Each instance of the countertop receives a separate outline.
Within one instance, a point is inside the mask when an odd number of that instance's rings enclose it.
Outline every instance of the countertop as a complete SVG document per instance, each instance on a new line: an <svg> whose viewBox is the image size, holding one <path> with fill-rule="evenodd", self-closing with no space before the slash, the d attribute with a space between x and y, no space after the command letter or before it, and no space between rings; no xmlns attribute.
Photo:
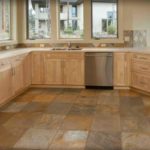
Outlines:
<svg viewBox="0 0 150 150"><path fill-rule="evenodd" d="M46 51L53 52L51 51L56 52L136 52L146 54L150 54L150 47L146 48L84 48L81 50L52 50L52 48L20 48L8 50L2 51L0 51L0 59L8 58L11 57L23 54L25 54L36 51Z"/></svg>

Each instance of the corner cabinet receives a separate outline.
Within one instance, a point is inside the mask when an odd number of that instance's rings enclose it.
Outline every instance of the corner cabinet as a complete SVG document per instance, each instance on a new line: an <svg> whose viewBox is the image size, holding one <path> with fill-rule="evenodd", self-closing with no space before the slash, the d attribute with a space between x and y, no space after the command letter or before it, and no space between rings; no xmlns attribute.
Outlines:
<svg viewBox="0 0 150 150"><path fill-rule="evenodd" d="M150 79L150 56L149 54L133 53L132 56L132 76L131 85L132 87L142 91L149 92L150 92L150 81L149 83Z"/></svg>
<svg viewBox="0 0 150 150"><path fill-rule="evenodd" d="M13 57L11 57L6 59L0 60L0 105L4 104L6 102L11 98L15 97L16 96L26 88L30 86L31 82L31 78L30 61L30 55L26 54L22 54L24 55L20 55Z"/></svg>
<svg viewBox="0 0 150 150"><path fill-rule="evenodd" d="M114 87L117 88L129 88L130 86L131 73L131 69L130 65L131 61L130 53L126 52L115 52L114 55Z"/></svg>
<svg viewBox="0 0 150 150"><path fill-rule="evenodd" d="M4 103L6 101L11 97L12 97L13 93L12 88L12 83L13 79L12 81L13 71L11 65L8 60L1 60L0 63L0 105Z"/></svg>

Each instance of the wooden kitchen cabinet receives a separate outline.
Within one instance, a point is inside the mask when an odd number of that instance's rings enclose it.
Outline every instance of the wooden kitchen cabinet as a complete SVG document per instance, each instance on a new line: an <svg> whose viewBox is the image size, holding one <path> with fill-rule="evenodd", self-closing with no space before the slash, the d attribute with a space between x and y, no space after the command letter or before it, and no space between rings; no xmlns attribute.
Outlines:
<svg viewBox="0 0 150 150"><path fill-rule="evenodd" d="M11 64L12 62L13 72L13 93L15 94L22 90L24 87L23 80L23 76L25 76L24 72L23 71L23 61L24 57L22 56L19 56L12 58L12 60Z"/></svg>
<svg viewBox="0 0 150 150"><path fill-rule="evenodd" d="M130 86L131 71L130 66L131 61L130 57L130 53L122 52L117 52L115 53L114 54L114 86L116 87L120 87L125 88Z"/></svg>
<svg viewBox="0 0 150 150"><path fill-rule="evenodd" d="M150 82L149 84L150 78L150 55L137 53L133 53L132 56L131 70L132 72L131 85L132 87L143 91L150 92Z"/></svg>
<svg viewBox="0 0 150 150"><path fill-rule="evenodd" d="M0 62L0 105L4 103L13 95L12 88L12 72L13 74L11 64L6 60L7 61Z"/></svg>
<svg viewBox="0 0 150 150"><path fill-rule="evenodd" d="M45 81L44 84L53 85L73 86L83 86L84 84L84 53L62 52L53 52L49 53L49 52L44 54L44 77Z"/></svg>
<svg viewBox="0 0 150 150"><path fill-rule="evenodd" d="M41 52L33 52L31 58L31 71L32 69L31 76L31 80L33 85L36 84L34 85L38 84L41 85L39 84L44 84L44 60L43 53Z"/></svg>
<svg viewBox="0 0 150 150"><path fill-rule="evenodd" d="M73 59L69 58L71 59L66 59L64 62L64 84L67 85L84 85L84 60L82 59Z"/></svg>
<svg viewBox="0 0 150 150"><path fill-rule="evenodd" d="M62 61L63 60L59 59L45 58L44 63L44 72L45 84L54 85L63 85L63 66Z"/></svg>
<svg viewBox="0 0 150 150"><path fill-rule="evenodd" d="M28 54L24 56L23 63L23 82L24 88L29 87L31 84L31 56L32 55Z"/></svg>

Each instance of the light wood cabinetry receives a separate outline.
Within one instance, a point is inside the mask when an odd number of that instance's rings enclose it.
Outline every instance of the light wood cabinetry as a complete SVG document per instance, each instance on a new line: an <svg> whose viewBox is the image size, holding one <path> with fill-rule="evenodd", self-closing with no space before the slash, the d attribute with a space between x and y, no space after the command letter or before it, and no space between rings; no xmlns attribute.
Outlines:
<svg viewBox="0 0 150 150"><path fill-rule="evenodd" d="M50 53L45 53L44 58L44 74L45 84L53 85L76 86L83 86L84 84L84 53L62 52L52 52Z"/></svg>
<svg viewBox="0 0 150 150"><path fill-rule="evenodd" d="M10 98L13 97L29 86L30 86L31 82L31 67L30 69L31 64L30 59L30 55L28 55L24 54L26 55L21 55L13 57L6 59L0 61L0 104L2 104Z"/></svg>
<svg viewBox="0 0 150 150"><path fill-rule="evenodd" d="M43 84L44 82L44 60L43 53L41 52L33 52L31 56L32 57L31 59L31 63L32 69L31 67L32 72L31 76L32 76L31 78L32 84Z"/></svg>
<svg viewBox="0 0 150 150"><path fill-rule="evenodd" d="M45 71L44 69L45 84L54 85L62 85L63 83L63 70L62 61L61 59L57 59L45 58L44 65L44 67Z"/></svg>
<svg viewBox="0 0 150 150"><path fill-rule="evenodd" d="M129 87L130 85L131 72L130 67L130 63L131 59L130 58L130 54L128 53L119 52L117 53L118 52L114 53L114 86L117 87Z"/></svg>
<svg viewBox="0 0 150 150"><path fill-rule="evenodd" d="M29 54L25 55L25 57L23 61L23 84L25 88L30 86L31 84L31 56L32 55Z"/></svg>
<svg viewBox="0 0 150 150"><path fill-rule="evenodd" d="M19 92L19 91L23 89L23 58L24 60L23 56L19 56L12 58L12 60L11 64L12 62L13 74L13 93L15 94Z"/></svg>
<svg viewBox="0 0 150 150"><path fill-rule="evenodd" d="M84 85L84 60L82 59L66 59L64 62L64 84L67 85Z"/></svg>
<svg viewBox="0 0 150 150"><path fill-rule="evenodd" d="M150 55L143 54L137 53L133 53L132 56L132 75L131 86L134 88L148 92L150 92L150 81L149 83L150 79Z"/></svg>
<svg viewBox="0 0 150 150"><path fill-rule="evenodd" d="M12 85L11 87L12 83L12 69L11 65L8 60L2 60L4 61L0 61L0 105L2 104L7 100L13 95L12 92Z"/></svg>

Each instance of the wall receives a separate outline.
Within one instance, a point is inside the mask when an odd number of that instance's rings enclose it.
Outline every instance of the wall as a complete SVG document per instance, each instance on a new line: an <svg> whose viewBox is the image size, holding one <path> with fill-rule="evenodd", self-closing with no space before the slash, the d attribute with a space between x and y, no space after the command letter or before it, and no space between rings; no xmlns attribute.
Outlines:
<svg viewBox="0 0 150 150"><path fill-rule="evenodd" d="M150 48L150 0L124 0L124 9L123 7L124 11L124 17L123 15L124 24L124 30L137 30L142 31L140 32L146 31L147 35L146 34L147 38L146 36L147 43L147 47L148 45Z"/></svg>

